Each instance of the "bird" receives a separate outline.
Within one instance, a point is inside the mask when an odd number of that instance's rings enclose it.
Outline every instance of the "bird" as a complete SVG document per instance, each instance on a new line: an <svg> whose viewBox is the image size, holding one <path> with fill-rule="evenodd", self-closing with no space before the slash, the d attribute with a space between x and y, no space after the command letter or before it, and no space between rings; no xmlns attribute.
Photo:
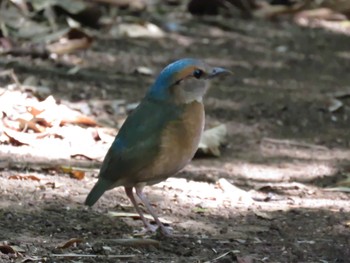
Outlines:
<svg viewBox="0 0 350 263"><path fill-rule="evenodd" d="M172 232L162 224L143 191L144 187L156 184L174 175L188 164L194 156L199 144L204 127L205 117L203 98L209 88L208 81L220 75L231 74L229 70L219 67L210 67L201 60L192 58L184 58L171 63L162 70L139 104L126 119L109 149L101 165L97 181L85 200L85 205L92 207L105 192L119 186L123 186L126 194L138 213L147 231L155 232L158 228L164 236L171 236ZM135 198L133 189L145 208L153 217L158 226L151 225L146 219Z"/></svg>

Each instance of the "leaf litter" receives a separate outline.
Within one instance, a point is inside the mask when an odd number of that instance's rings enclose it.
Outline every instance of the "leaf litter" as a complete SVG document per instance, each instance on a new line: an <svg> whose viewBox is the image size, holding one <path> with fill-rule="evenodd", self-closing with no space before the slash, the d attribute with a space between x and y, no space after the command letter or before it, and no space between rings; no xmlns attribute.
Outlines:
<svg viewBox="0 0 350 263"><path fill-rule="evenodd" d="M27 1L11 1L11 8L5 7L2 11L1 15L5 21L2 25L1 32L4 37L1 43L1 53L16 56L24 56L29 55L33 57L37 56L44 58L49 57L55 61L57 66L63 61L67 61L72 62L73 66L70 70L66 71L71 75L78 75L83 67L82 62L83 60L76 56L73 64L74 54L80 50L90 50L92 42L90 43L89 36L94 40L96 35L90 34L90 30L83 29L79 27L85 23L75 15L81 14L93 6L98 11L97 7L90 3L88 4L83 1L79 1L80 4L73 6L75 1L55 1L46 1L45 6L42 5L43 1L32 1L37 4L33 10L24 4L24 5L19 4L27 3ZM74 108L65 101L60 101L57 97L52 97L52 105L56 104L57 105L65 104L69 108L68 113L68 121L64 121L64 118L59 118L50 122L45 118L36 118L41 112L34 108L30 110L18 107L12 111L13 115L7 115L1 112L0 117L6 122L0 123L0 135L2 146L16 146L12 148L28 149L30 147L42 147L43 144L49 145L57 151L63 150L67 152L65 161L60 163L59 165L55 164L55 172L62 168L63 173L73 173L76 169L81 176L85 171L78 166L73 165L69 166L64 165L67 160L71 160L73 157L75 162L80 161L83 159L94 160L101 160L106 150L117 132L117 128L111 128L113 131L107 134L102 126L108 124L109 127L120 127L120 122L117 120L112 120L110 111L106 113L102 106L101 112L105 114L107 121L103 124L99 121L99 117L94 108L87 113L85 111ZM253 232L255 236L259 232L266 233L265 240L264 239L264 233L259 236L260 243L267 242L269 251L263 250L259 250L257 243L252 242L253 246L249 247L250 242L246 241L253 235L245 235L241 241L232 237L240 236L237 234L231 235L230 239L226 239L222 241L230 247L239 247L239 244L245 244L242 248L241 256L235 256L230 258L231 260L235 260L239 262L250 262L250 256L243 256L250 254L244 251L242 251L248 248L252 251L256 249L259 253L274 254L272 253L281 254L288 253L285 258L289 257L291 261L305 261L306 257L312 255L312 253L305 253L305 251L310 252L307 246L310 243L305 242L305 250L300 252L296 246L295 248L292 240L289 244L291 245L290 251L280 246L288 243L282 241L281 236L284 240L291 240L295 239L294 236L288 236L288 226L278 225L272 227L266 226L256 227L249 222L250 218L248 216L243 219L249 221L244 224L238 220L242 220L242 217L237 217L238 225L235 229L238 231L249 232ZM127 36L130 38L140 38L138 37L147 38L164 38L165 33L162 28L152 21L152 23L148 22L141 22L137 19L129 18L124 20L123 17L118 15L118 25L112 25L110 17L103 17L104 20L100 21L110 23L109 33L114 32L119 40ZM205 254L209 258L217 259L217 255L223 255L222 249L218 252L215 247L216 243L211 238L205 246L200 245L205 243L205 239L199 238L199 240L194 241L193 244L189 242L185 245L192 247L189 249L180 245L185 244L181 240L169 241L166 243L170 244L174 243L180 247L174 246L174 250L169 249L171 252L179 254L183 256L193 256L197 261L201 259L195 255L191 255L191 253ZM294 13L296 8L287 6L274 8L268 3L262 7L252 7L254 16L260 15L253 10L265 9L266 12L260 17L274 18L272 17L282 16L286 13ZM92 232L87 234L92 238L105 235L109 236L115 234L114 229L117 228L120 222L114 225L109 221L105 224L103 224L99 221L95 221L92 228L88 230ZM53 257L62 257L67 261L72 258L77 261L80 256L82 258L87 257L95 258L100 261L104 259L112 258L113 254L106 257L92 253L91 254L79 251L79 253L52 254ZM238 190L229 185L224 181L220 181L217 186L219 188L218 192L223 192L226 199L231 199L237 201L234 193L244 196L245 191L238 188ZM177 41L178 45L183 45L191 48L190 44L195 42L196 38L192 36L190 37L177 34L172 34L169 39ZM52 15L54 9L58 6L65 11L69 19L66 19L67 23L63 28L61 26L55 16ZM61 218L56 224L60 226L61 229L68 231L69 230L64 228L68 223L64 221L67 217L71 222L76 219L83 211L77 211L76 214L72 211ZM346 108L343 98L340 103L337 101L331 101L331 104L324 104L331 107L325 108L333 113L337 114ZM223 221L228 224L233 223L226 220L228 210L221 207L219 208L221 209L215 212L221 216L211 218L218 226ZM65 34L72 29L77 29L87 34L87 36L80 37L77 44L70 38ZM107 5L108 5L108 12L111 8L111 15L114 11L110 6L119 5L122 1L127 7L134 5L133 3L139 1L126 1L113 0L109 1L100 1ZM191 213L190 217L195 219L192 220L194 224L198 225L201 223L200 219L204 217L210 217L212 212L208 209L203 213L199 213L194 215ZM212 156L217 156L221 154L219 150L220 140L215 139L214 147L208 147L208 143L203 147L210 150L207 152ZM301 19L301 24L310 24L314 23L317 27L314 17L311 13L303 13ZM74 114L70 115L69 110L77 111L80 114L87 116L93 120L95 120L95 123L85 123L86 119L83 119L79 124L79 122ZM259 219L263 221L273 221L274 217L270 218L269 212L256 212L253 208L253 214ZM34 14L38 15L40 13L44 13L48 20L43 23L41 23L35 20L33 21L27 18L33 17ZM20 89L21 87L17 79L16 86L21 93L26 93L25 89L40 90L40 87L35 83L30 86L24 87L24 90ZM14 7L15 4L26 15L30 14L24 20L22 18L23 24L15 24L20 21L18 18L18 13ZM49 182L47 187L60 187L66 191L67 191L69 187L63 183ZM25 48L19 41L24 39L32 41L38 40L35 45ZM17 161L12 160L9 164L15 164L17 168L15 169L27 169L26 165L17 160ZM44 95L38 96L32 92L33 94L40 102L45 100L51 92L47 92L47 89ZM223 23L219 27L228 27L230 26L226 18L222 20L216 20L217 24ZM316 7L325 3L335 2L336 3L341 3L338 1L313 1L313 6L317 5ZM336 222L330 226L326 227L334 229L328 234L333 235L339 226ZM89 17L85 20L96 22L100 16L97 15L95 21L91 15L83 15L84 18ZM293 218L296 212L293 212L288 215L294 220L286 221L292 224L301 218ZM338 5L338 8L332 8L335 9L341 9L335 11L345 13L347 7ZM143 74L148 75L152 73L151 71L142 69L137 73L141 75ZM23 180L22 184L24 185L31 181L37 181L31 179L27 180L21 178L22 174L17 173L21 176L17 180ZM134 252L142 257L146 256L145 251L135 250ZM58 44L58 49L49 51L48 47L53 44ZM343 17L331 14L331 15L323 19L334 19L334 17L341 18L345 22ZM11 12L16 15L11 18L7 16L3 16L4 9L9 15ZM30 218L25 220L27 220L40 229L36 221ZM85 217L90 219L96 217L91 211L88 215L84 215ZM2 170L6 170L7 159L6 162L2 162L1 167ZM108 253L110 251L110 247L104 246L104 253ZM342 253L336 250L337 254L338 260L342 260L340 255L347 252ZM289 51L291 48L287 46L287 50L283 51L284 55L288 55ZM292 225L293 229L293 233L297 231L299 226ZM346 28L346 23L342 24L336 21L337 25ZM58 233L50 233L50 238L55 238ZM263 32L264 29L263 22L261 26L259 23L259 29ZM276 241L276 235L273 231L278 231L277 244L273 242ZM95 230L97 224L104 231ZM205 251L207 247L210 247L211 254ZM45 165L53 166L50 161L46 160L47 164ZM327 214L327 220L331 221L332 217ZM199 237L203 237L203 233L196 233ZM138 13L146 7L144 5L142 8L138 9ZM324 230L325 226L318 226L319 229ZM0 91L0 94L8 88L8 86ZM86 165L86 162L79 162L80 165ZM76 141L77 142L72 148L71 143ZM10 183L19 183L12 179ZM37 164L40 171L42 164ZM56 147L58 145L65 145L61 148ZM181 16L180 22L186 18ZM40 151L48 155L50 154L42 150ZM341 235L333 238L341 239ZM248 34L254 34L250 32L253 28L251 27ZM120 117L125 119L125 113ZM102 221L101 216L99 213L98 218ZM46 197L39 197L46 201ZM230 248L223 250L226 251L231 251ZM300 256L293 257L293 253ZM48 258L42 258L40 260L44 261ZM136 28L135 34L131 31ZM280 144L281 148L285 146L284 144ZM85 142L87 147L82 147ZM64 214L63 209L59 213ZM231 240L237 243L231 244ZM236 251L232 253L240 253L240 251ZM39 260L38 258L34 258L31 260ZM44 193L43 196L50 194L48 193ZM70 246L69 248L74 249L74 246ZM12 31L11 27L17 29ZM139 41L140 46L144 44ZM53 140L58 143L54 145ZM2 147L1 151L5 150L3 149L7 147ZM13 207L11 211L15 214ZM47 215L40 215L43 217L49 216ZM203 43L208 40L203 39ZM16 221L12 221L11 226ZM302 229L299 234L303 234ZM273 251L273 249L278 249L278 251ZM24 146L16 147L21 144ZM302 205L303 200L299 201ZM249 27L251 22L247 23ZM237 38L237 43L239 43L239 39ZM172 43L168 41L167 45ZM118 110L117 113L112 113L113 114L119 114ZM264 204L268 206L267 201ZM322 221L317 221L321 224L322 224ZM62 15L59 11L57 14ZM232 29L237 30L234 26ZM300 240L308 240L306 239L297 239ZM245 1L249 3L253 1ZM80 133L80 137L76 136ZM289 146L293 146L292 144L288 144ZM328 151L328 149L324 149L324 151ZM195 185L192 181L191 185ZM78 203L82 203L80 199ZM216 205L220 205L218 201ZM108 225L112 225L110 229ZM81 230L80 226L77 230ZM67 239L66 235L63 239ZM129 255L121 255L127 257ZM83 183L84 180L80 182L78 183ZM121 232L117 232L115 233L120 234ZM59 32L62 28L64 30ZM53 36L49 33L55 34ZM27 136L20 136L22 135L29 135ZM248 192L248 199L250 197ZM252 206L257 205L253 203ZM175 25L180 23L176 22ZM55 35L56 32L60 33ZM91 103L87 106L90 107ZM42 183L43 179L40 178ZM111 202L112 199L107 201ZM10 245L13 249L14 246ZM99 2L98 0L93 2ZM344 4L347 1L343 1ZM56 109L60 109L57 106ZM215 193L209 193L213 195ZM322 200L318 201L322 203ZM1 214L3 210L0 210ZM230 221L234 221L231 218ZM340 222L346 222L345 220ZM316 243L312 245L318 245ZM115 255L117 258L119 255ZM132 255L133 258L136 255ZM223 258L224 261L227 258ZM55 200L56 197L52 199ZM338 210L333 210L338 212ZM303 222L308 222L304 220ZM332 248L330 244L328 245ZM183 182L181 182L182 186Z"/></svg>

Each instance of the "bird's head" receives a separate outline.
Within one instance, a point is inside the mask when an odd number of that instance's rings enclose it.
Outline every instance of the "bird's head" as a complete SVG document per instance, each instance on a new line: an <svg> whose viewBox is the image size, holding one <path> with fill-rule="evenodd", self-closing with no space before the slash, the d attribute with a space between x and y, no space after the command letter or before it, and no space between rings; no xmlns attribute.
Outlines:
<svg viewBox="0 0 350 263"><path fill-rule="evenodd" d="M196 100L201 101L208 88L208 80L209 80L217 76L231 73L228 70L217 67L211 68L203 62L197 59L185 58L176 61L170 64L162 70L155 82L151 87L147 94L148 97L153 99L172 102L179 104L189 103Z"/></svg>

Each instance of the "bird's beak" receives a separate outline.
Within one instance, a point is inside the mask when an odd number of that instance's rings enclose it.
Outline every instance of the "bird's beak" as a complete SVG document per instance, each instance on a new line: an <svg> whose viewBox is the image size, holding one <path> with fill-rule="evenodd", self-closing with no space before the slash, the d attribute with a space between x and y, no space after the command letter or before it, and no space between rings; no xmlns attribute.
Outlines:
<svg viewBox="0 0 350 263"><path fill-rule="evenodd" d="M229 75L233 74L232 72L226 69L218 67L214 67L216 68L212 68L211 72L207 75L207 79L211 79L218 76L225 75Z"/></svg>

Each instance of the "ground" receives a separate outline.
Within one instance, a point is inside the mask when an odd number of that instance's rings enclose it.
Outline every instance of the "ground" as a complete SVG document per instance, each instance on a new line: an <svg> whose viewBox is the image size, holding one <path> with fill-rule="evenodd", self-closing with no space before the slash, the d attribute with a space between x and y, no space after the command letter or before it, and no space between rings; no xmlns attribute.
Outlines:
<svg viewBox="0 0 350 263"><path fill-rule="evenodd" d="M50 60L26 57L2 57L0 67L14 69L20 80L35 75L41 85L49 87L56 98L73 101L100 99L124 99L129 103L138 102L155 77L132 73L139 66L149 67L156 72L173 60L184 57L202 58L211 65L226 67L234 71L234 76L214 81L205 101L208 123L219 122L228 126L228 143L218 158L197 158L179 175L160 184L146 188L146 192L159 215L168 221L174 232L174 237L166 238L156 235L139 237L153 239L140 242L127 243L142 227L141 221L128 217L112 217L109 212L134 212L121 187L107 192L91 210L83 206L84 199L96 180L97 170L90 172L80 181L61 173L23 168L5 168L0 171L0 240L16 247L22 255L16 257L6 253L1 254L0 261L9 262L39 261L44 262L313 262L350 262L350 210L348 193L325 189L336 185L350 173L349 100L350 37L314 28L303 28L286 21L275 22L235 19L191 19L183 17L180 33L170 33L163 39L131 39L106 37L102 32L96 39L91 49L77 54L84 62L82 69L75 74L66 74L70 67ZM32 181L8 180L9 175L19 174L32 174L41 178L41 182ZM333 112L329 107L341 91L346 95L338 97L343 105ZM76 238L77 245L59 247L72 238Z"/></svg>

